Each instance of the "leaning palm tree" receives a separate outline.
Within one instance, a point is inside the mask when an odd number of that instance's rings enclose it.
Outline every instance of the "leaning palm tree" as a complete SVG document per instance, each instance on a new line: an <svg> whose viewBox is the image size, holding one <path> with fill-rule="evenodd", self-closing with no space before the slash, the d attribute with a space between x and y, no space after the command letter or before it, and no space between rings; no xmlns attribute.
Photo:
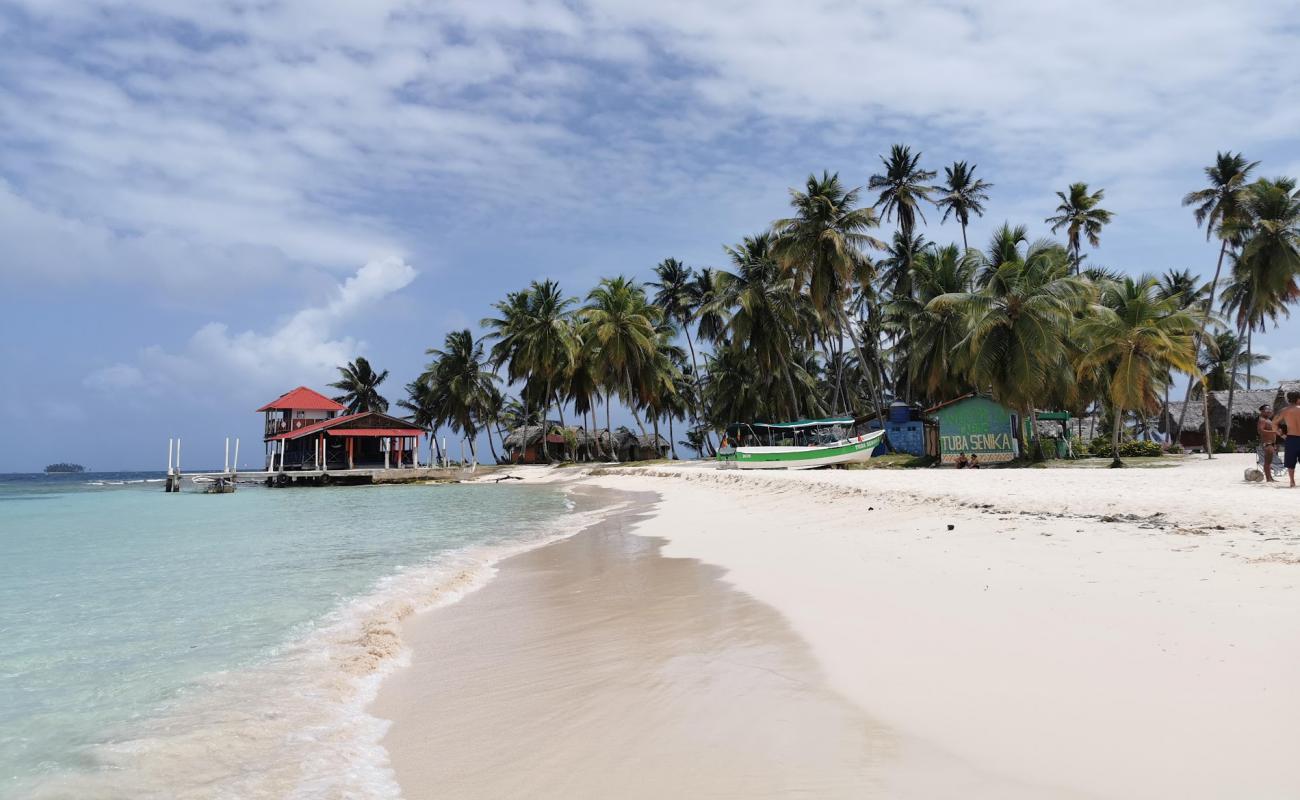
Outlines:
<svg viewBox="0 0 1300 800"><path fill-rule="evenodd" d="M796 215L773 222L772 254L780 265L793 275L795 289L806 290L813 307L829 331L850 338L866 377L879 370L879 362L867 361L860 337L848 318L845 305L862 276L866 248L884 249L883 243L866 232L879 226L879 219L870 207L857 207L859 191L845 189L836 174L825 173L820 177L809 175L805 191L791 190L791 203ZM869 394L874 398L877 414L883 414L885 409L878 382L868 376Z"/></svg>
<svg viewBox="0 0 1300 800"><path fill-rule="evenodd" d="M441 461L441 453L437 443L437 427L435 423L434 391L430 381L422 377L405 385L408 398L397 401L397 405L408 412L410 421L424 430L429 438L429 458L431 465Z"/></svg>
<svg viewBox="0 0 1300 800"><path fill-rule="evenodd" d="M1217 152L1215 164L1204 169L1209 185L1202 189L1190 192L1182 200L1182 205L1194 207L1194 217L1198 226L1205 225L1207 241L1213 236L1220 238L1220 248L1215 270L1203 308L1202 325L1195 338L1198 359L1205 336L1205 327L1211 318L1211 312L1216 303L1218 286L1225 257L1230 247L1239 242L1243 226L1243 204L1248 184L1249 175L1259 163L1248 161L1241 153ZM1180 431L1185 421L1186 411L1195 387L1190 381L1179 420ZM1210 445L1210 437L1206 434L1207 449Z"/></svg>
<svg viewBox="0 0 1300 800"><path fill-rule="evenodd" d="M973 176L977 165L968 165L966 161L958 161L944 168L945 176L944 183L933 188L939 195L935 202L936 206L944 211L941 222L946 222L950 215L955 216L961 227L963 243L963 250L969 249L967 238L967 228L971 215L983 216L985 203L988 199L988 191L994 185Z"/></svg>
<svg viewBox="0 0 1300 800"><path fill-rule="evenodd" d="M1046 219L1053 233L1066 227L1068 244L1072 257L1076 275L1081 272L1081 241L1085 236L1092 247L1099 247L1101 229L1113 219L1113 213L1098 206L1104 195L1102 188L1090 194L1087 183L1078 182L1070 185L1068 192L1057 192L1060 203L1056 209L1057 214Z"/></svg>
<svg viewBox="0 0 1300 800"><path fill-rule="evenodd" d="M1023 419L1032 419L1031 436L1037 437L1036 406L1054 392L1061 379L1056 373L1067 361L1067 344L1076 312L1086 304L1090 296L1090 284L1070 274L1070 259L1065 250L1053 242L1041 240L1030 245L1023 256L1004 262L988 275L985 284L977 290L940 295L926 304L927 312L944 315L952 308L966 315L970 326L960 345L969 360L971 382L976 387L990 389L995 399L1021 412Z"/></svg>
<svg viewBox="0 0 1300 800"><path fill-rule="evenodd" d="M881 156L884 172L872 175L868 182L868 189L881 192L874 207L882 209L885 221L892 221L896 216L901 233L909 239L913 234L917 217L924 219L921 203L931 202L930 194L935 190L929 183L935 176L936 172L920 168L919 163L922 153L912 154L910 147L900 144L894 144L888 157Z"/></svg>
<svg viewBox="0 0 1300 800"><path fill-rule="evenodd" d="M328 385L332 388L340 390L342 394L332 399L346 406L349 415L367 411L386 412L390 403L378 391L378 387L385 381L389 373L388 369L376 374L365 357L358 357L353 361L338 368L340 380Z"/></svg>
<svg viewBox="0 0 1300 800"><path fill-rule="evenodd" d="M433 387L435 423L446 423L454 432L468 439L473 460L477 463L476 438L480 429L493 419L502 400L496 388L499 378L490 368L481 342L475 341L469 329L447 333L442 349L431 348L425 352L433 357L422 377ZM494 461L496 456L493 446Z"/></svg>
<svg viewBox="0 0 1300 800"><path fill-rule="evenodd" d="M1196 375L1194 335L1198 327L1197 312L1180 308L1175 300L1160 297L1157 280L1151 276L1129 278L1102 286L1098 300L1078 325L1075 332L1088 348L1077 365L1080 371L1100 366L1107 380L1106 396L1112 408L1113 420L1112 443L1113 454L1112 467L1123 467L1118 450L1125 410L1152 412L1158 405L1163 383L1172 368Z"/></svg>

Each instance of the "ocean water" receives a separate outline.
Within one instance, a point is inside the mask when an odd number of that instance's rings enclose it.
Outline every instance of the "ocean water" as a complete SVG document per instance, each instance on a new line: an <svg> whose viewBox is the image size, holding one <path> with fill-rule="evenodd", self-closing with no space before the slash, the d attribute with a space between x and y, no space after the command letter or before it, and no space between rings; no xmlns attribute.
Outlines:
<svg viewBox="0 0 1300 800"><path fill-rule="evenodd" d="M551 487L467 485L270 489L243 487L231 495L163 494L160 474L85 474L72 476L0 476L0 798L381 798L398 796L380 742L386 723L365 713L379 680L405 658L396 622L413 611L448 602L489 579L497 559L576 528L578 516L562 491Z"/></svg>

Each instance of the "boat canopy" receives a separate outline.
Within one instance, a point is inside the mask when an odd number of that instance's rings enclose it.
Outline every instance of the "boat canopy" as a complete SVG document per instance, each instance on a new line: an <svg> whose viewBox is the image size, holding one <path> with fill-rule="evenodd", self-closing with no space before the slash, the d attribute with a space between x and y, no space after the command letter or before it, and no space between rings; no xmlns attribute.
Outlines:
<svg viewBox="0 0 1300 800"><path fill-rule="evenodd" d="M842 416L818 419L806 419L789 422L771 423L762 423L758 422L748 423L733 423L737 426L747 424L753 428L790 429L817 427L852 425L857 421L854 416Z"/></svg>

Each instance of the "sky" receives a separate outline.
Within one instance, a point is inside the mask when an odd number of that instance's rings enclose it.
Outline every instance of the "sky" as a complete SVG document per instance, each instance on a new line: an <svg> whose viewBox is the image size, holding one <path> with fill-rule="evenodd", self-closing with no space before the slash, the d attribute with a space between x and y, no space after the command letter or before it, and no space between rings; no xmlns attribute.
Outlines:
<svg viewBox="0 0 1300 800"><path fill-rule="evenodd" d="M1221 149L1262 161L1259 176L1300 175L1297 3L1088 2L695 2L226 0L0 0L0 411L16 425L0 448L0 471L32 471L65 459L96 469L162 469L168 436L184 437L187 466L219 466L224 436L241 437L245 464L261 465L259 405L300 384L324 388L338 365L360 354L389 371L388 394L394 400L449 330L476 326L497 299L535 279L552 278L577 296L605 275L648 276L666 256L697 266L723 266L723 247L785 215L789 188L826 168L862 186L893 142L910 143L930 170L964 159L994 185L985 216L970 227L973 245L1006 220L1045 236L1058 191L1077 180L1102 189L1114 219L1088 261L1137 274L1186 267L1209 277L1218 251L1180 202ZM1289 320L1255 342L1273 360L1259 371L1272 379L1300 377L1300 326ZM931 211L925 234L941 243L960 239L960 230Z"/></svg>

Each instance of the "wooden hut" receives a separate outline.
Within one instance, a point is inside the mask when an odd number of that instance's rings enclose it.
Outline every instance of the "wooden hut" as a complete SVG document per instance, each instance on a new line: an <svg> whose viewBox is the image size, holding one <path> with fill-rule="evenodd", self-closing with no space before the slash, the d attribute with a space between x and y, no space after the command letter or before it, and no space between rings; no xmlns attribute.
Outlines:
<svg viewBox="0 0 1300 800"><path fill-rule="evenodd" d="M508 463L525 464L545 463L546 459L542 447L542 433L546 431L545 440L551 459L555 461L612 460L614 449L613 441L608 431L602 430L591 432L581 426L563 426L556 422L551 422L544 428L540 425L520 426L511 431L503 440Z"/></svg>
<svg viewBox="0 0 1300 800"><path fill-rule="evenodd" d="M671 450L671 443L662 436L651 433L639 435L624 427L620 427L614 434L614 441L619 461L638 461L668 458Z"/></svg>

